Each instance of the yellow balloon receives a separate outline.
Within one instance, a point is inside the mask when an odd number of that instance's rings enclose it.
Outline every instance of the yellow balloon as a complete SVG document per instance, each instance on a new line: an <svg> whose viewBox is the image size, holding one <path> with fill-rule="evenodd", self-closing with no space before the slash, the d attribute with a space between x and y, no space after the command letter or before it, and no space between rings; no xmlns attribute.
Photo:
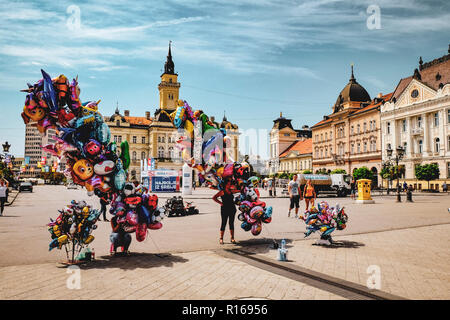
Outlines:
<svg viewBox="0 0 450 320"><path fill-rule="evenodd" d="M219 167L221 168L217 169L216 174L220 177L224 176L223 175L224 169L224 167Z"/></svg>
<svg viewBox="0 0 450 320"><path fill-rule="evenodd" d="M86 244L88 244L92 242L95 238L93 235L89 235L84 242Z"/></svg>
<svg viewBox="0 0 450 320"><path fill-rule="evenodd" d="M319 230L321 230L321 232L325 232L327 229L327 227L323 227Z"/></svg>
<svg viewBox="0 0 450 320"><path fill-rule="evenodd" d="M191 139L193 138L193 132L194 128L193 124L190 120L186 120L184 126L184 128L188 134Z"/></svg>
<svg viewBox="0 0 450 320"><path fill-rule="evenodd" d="M58 242L61 246L62 245L68 242L68 237L67 235L63 235L59 237L58 238Z"/></svg>

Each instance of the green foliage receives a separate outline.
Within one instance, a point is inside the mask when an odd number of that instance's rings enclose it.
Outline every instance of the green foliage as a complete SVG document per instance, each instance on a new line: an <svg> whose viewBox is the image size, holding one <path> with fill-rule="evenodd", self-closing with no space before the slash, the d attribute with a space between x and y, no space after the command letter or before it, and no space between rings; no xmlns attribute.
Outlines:
<svg viewBox="0 0 450 320"><path fill-rule="evenodd" d="M288 173L284 172L280 174L279 174L278 178L283 179L289 179L290 177L290 175Z"/></svg>
<svg viewBox="0 0 450 320"><path fill-rule="evenodd" d="M368 179L373 180L373 172L366 167L362 167L355 170L354 169L353 176L355 180L364 179Z"/></svg>
<svg viewBox="0 0 450 320"><path fill-rule="evenodd" d="M320 174L329 175L329 172L327 170L321 169L317 169L319 170L316 170L315 174Z"/></svg>
<svg viewBox="0 0 450 320"><path fill-rule="evenodd" d="M303 174L312 174L312 171L310 170L305 170L304 169Z"/></svg>
<svg viewBox="0 0 450 320"><path fill-rule="evenodd" d="M336 169L332 171L331 170L331 174L345 174L347 173L345 169Z"/></svg>
<svg viewBox="0 0 450 320"><path fill-rule="evenodd" d="M0 177L2 177L10 183L14 181L14 179L13 172L7 166L4 162L0 162Z"/></svg>
<svg viewBox="0 0 450 320"><path fill-rule="evenodd" d="M393 180L403 177L405 173L405 168L403 165L397 166L384 165L382 169L380 170L380 174L383 179Z"/></svg>
<svg viewBox="0 0 450 320"><path fill-rule="evenodd" d="M434 180L439 178L440 173L438 164L434 163L430 163L432 164L416 165L415 170L415 175L418 180L424 180L428 182L428 190L429 188L429 181Z"/></svg>

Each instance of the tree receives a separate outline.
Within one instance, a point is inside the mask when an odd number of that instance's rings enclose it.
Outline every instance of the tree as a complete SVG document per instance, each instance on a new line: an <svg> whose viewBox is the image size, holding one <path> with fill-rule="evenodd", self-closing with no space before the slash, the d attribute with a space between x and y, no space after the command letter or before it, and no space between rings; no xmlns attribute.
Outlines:
<svg viewBox="0 0 450 320"><path fill-rule="evenodd" d="M345 174L347 173L345 169L336 169L332 171L331 170L331 174Z"/></svg>
<svg viewBox="0 0 450 320"><path fill-rule="evenodd" d="M368 179L373 180L373 172L366 167L362 167L355 170L354 169L353 176L355 180L364 179Z"/></svg>
<svg viewBox="0 0 450 320"><path fill-rule="evenodd" d="M317 169L315 173L317 174L321 174L328 175L330 174L324 169L319 169L318 170Z"/></svg>
<svg viewBox="0 0 450 320"><path fill-rule="evenodd" d="M279 178L282 179L289 179L289 174L285 172L284 172L280 174L279 173Z"/></svg>
<svg viewBox="0 0 450 320"><path fill-rule="evenodd" d="M312 174L312 171L310 170L305 170L301 173L306 174Z"/></svg>
<svg viewBox="0 0 450 320"><path fill-rule="evenodd" d="M415 175L418 180L424 180L428 182L428 190L429 188L429 182L432 180L438 179L440 175L439 166L435 163L430 163L432 164L416 165L415 170Z"/></svg>

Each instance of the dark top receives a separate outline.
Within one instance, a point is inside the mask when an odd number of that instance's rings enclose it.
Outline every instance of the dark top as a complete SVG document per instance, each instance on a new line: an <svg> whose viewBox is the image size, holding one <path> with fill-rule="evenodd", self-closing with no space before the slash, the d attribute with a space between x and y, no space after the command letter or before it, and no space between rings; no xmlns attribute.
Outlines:
<svg viewBox="0 0 450 320"><path fill-rule="evenodd" d="M117 222L118 216L114 216L111 220L111 224L113 228L116 228L118 224ZM116 230L118 231L114 231L114 230L112 231L123 235L125 232L122 226L120 225L118 229Z"/></svg>
<svg viewBox="0 0 450 320"><path fill-rule="evenodd" d="M234 198L232 194L226 193L224 191L224 195L220 197L223 204L223 206L221 206L221 210L233 211L236 212L236 208L234 202Z"/></svg>

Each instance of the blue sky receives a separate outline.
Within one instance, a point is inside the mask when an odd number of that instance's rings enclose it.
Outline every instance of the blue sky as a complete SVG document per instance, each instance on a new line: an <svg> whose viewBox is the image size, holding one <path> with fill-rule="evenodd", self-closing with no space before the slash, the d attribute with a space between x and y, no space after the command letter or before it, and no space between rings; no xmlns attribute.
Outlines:
<svg viewBox="0 0 450 320"><path fill-rule="evenodd" d="M450 3L446 1L365 0L357 1L323 0L308 1L242 0L131 1L117 0L82 1L4 1L0 2L0 104L0 142L7 140L14 146L10 150L19 157L24 151L24 126L20 116L25 96L19 90L41 78L40 69L44 69L53 76L63 73L70 79L78 74L82 101L102 99L100 112L105 115L113 114L117 100L121 110L129 109L134 116L144 115L147 110L153 113L158 105L158 93L157 86L167 53L168 41L172 41L174 62L181 84L181 98L186 100L193 106L221 119L225 109L228 119L243 128L270 128L281 110L286 117L292 118L295 128L305 124L312 125L321 120L324 114L329 114L338 94L350 78L350 64L354 62L356 79L373 95L392 92L400 78L411 75L418 64L419 55L428 61L446 54L450 40ZM369 5L377 5L380 9L381 29L368 29L366 22L371 13L366 13ZM80 28L75 28L69 23L72 15L68 7L76 4L80 10Z"/></svg>

